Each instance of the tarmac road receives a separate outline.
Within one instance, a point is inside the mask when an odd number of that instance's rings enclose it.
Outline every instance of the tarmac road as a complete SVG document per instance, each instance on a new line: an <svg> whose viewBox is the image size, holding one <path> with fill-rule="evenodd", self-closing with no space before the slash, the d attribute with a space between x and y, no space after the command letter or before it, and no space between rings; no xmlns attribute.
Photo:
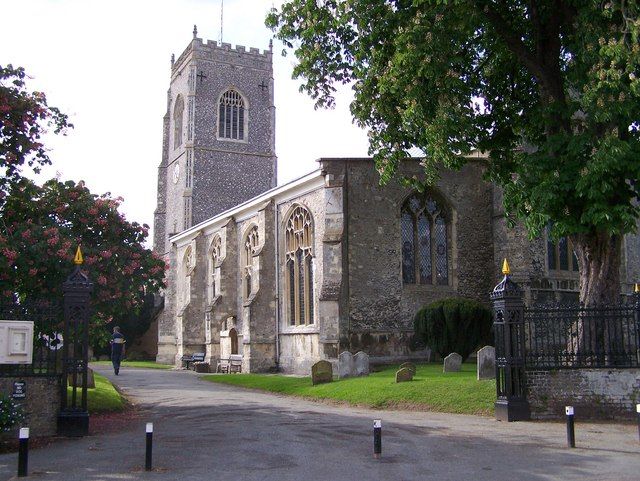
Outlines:
<svg viewBox="0 0 640 481"><path fill-rule="evenodd" d="M327 405L204 382L193 372L123 368L117 377L104 365L95 370L106 375L142 408L143 415L119 432L76 439L60 439L45 448L31 450L29 458L29 477L24 479L72 481L152 480L239 481L394 480L481 481L602 480L613 481L640 480L640 445L635 425L576 423L576 449L567 449L565 425L561 423L536 422L502 423L483 417L417 412L387 412ZM154 422L154 472L144 472L145 422ZM17 473L17 454L0 455L0 479L11 479ZM382 459L373 459L372 419L382 419Z"/></svg>

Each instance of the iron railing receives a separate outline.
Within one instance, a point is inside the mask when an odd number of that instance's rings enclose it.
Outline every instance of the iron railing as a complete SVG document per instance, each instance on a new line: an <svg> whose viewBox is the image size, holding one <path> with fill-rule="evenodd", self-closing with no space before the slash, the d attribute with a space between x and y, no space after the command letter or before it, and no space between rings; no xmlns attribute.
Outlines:
<svg viewBox="0 0 640 481"><path fill-rule="evenodd" d="M525 365L527 369L549 370L554 369L587 368L625 368L640 367L640 310L636 304L622 305L595 307L556 305L538 306L525 309L524 321L525 335Z"/></svg>
<svg viewBox="0 0 640 481"><path fill-rule="evenodd" d="M0 304L0 320L34 321L33 357L31 364L0 364L0 377L29 377L40 376L45 377L58 375L62 373L62 347L64 342L63 335L63 312L61 304L46 302L28 302L17 304Z"/></svg>

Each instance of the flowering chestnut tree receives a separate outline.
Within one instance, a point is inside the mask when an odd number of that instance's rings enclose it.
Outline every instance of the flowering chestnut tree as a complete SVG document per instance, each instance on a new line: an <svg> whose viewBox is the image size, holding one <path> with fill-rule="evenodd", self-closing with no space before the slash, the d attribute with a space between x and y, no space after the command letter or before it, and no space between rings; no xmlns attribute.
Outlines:
<svg viewBox="0 0 640 481"><path fill-rule="evenodd" d="M140 310L146 295L158 291L163 285L165 262L143 246L148 234L148 226L129 221L117 210L123 198L114 198L108 193L99 196L91 193L82 182L50 180L40 186L24 178L12 183L0 211L0 287L0 297L4 300L43 299L60 300L62 291L62 284L71 271L76 247L80 245L84 255L84 265L90 272L94 284L92 324L94 328L129 317L132 313Z"/></svg>
<svg viewBox="0 0 640 481"><path fill-rule="evenodd" d="M0 179L0 190L4 190L8 184L21 178L22 169L25 164L37 173L41 166L51 164L50 158L41 138L51 128L55 134L65 133L67 129L74 126L68 122L68 117L55 107L48 106L45 94L41 92L30 92L26 90L25 85L26 74L23 68L10 65L6 66L0 65L0 171L2 175Z"/></svg>

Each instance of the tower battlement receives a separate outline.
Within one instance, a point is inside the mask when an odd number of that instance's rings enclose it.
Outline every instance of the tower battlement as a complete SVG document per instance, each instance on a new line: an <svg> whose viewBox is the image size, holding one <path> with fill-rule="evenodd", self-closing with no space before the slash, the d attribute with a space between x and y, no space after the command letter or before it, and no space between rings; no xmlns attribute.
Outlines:
<svg viewBox="0 0 640 481"><path fill-rule="evenodd" d="M231 63L244 66L257 67L261 66L266 67L271 65L272 53L272 48L262 50L252 47L248 48L243 45L236 45L235 47L229 43L219 43L214 40L204 40L196 37L172 64L172 75L183 68L185 61L193 55L198 59L208 60Z"/></svg>

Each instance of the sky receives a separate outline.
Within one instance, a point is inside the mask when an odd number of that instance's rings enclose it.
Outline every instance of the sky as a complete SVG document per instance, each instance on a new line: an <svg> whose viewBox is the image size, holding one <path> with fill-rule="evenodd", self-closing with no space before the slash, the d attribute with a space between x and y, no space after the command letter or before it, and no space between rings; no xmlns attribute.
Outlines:
<svg viewBox="0 0 640 481"><path fill-rule="evenodd" d="M45 92L49 103L67 113L75 127L65 136L49 136L45 139L53 165L44 169L38 180L59 176L63 180L84 180L91 191L97 194L108 192L125 199L121 209L128 220L153 225L153 212L156 206L157 168L161 159L162 137L162 118L166 111L166 93L169 86L171 54L179 55L190 43L194 23L198 28L198 36L204 40L220 40L221 0L0 0L2 23L0 30L0 65L11 64L24 67L30 77L27 88ZM274 68L276 116L276 153L278 157L278 184L283 184L315 169L319 157L367 156L367 133L353 125L349 109L351 94L348 88L340 89L335 110L314 110L312 101L298 90L300 81L290 79L295 60L291 52L286 58L281 56L282 44L276 41L274 45ZM223 42L266 49L272 34L264 25L264 18L273 4L279 5L282 1L262 0L224 0L223 19Z"/></svg>

